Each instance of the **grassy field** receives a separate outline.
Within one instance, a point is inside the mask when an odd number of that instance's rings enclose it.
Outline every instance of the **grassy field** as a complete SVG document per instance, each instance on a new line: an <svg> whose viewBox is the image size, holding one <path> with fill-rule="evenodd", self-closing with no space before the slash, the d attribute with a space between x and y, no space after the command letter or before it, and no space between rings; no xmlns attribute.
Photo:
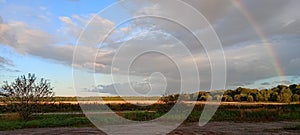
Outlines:
<svg viewBox="0 0 300 135"><path fill-rule="evenodd" d="M221 105L213 117L211 121L223 121L246 122L259 122L263 121L267 122L274 121L289 121L300 120L300 104L277 104L273 105L267 104L255 104L251 105L231 104ZM24 128L33 128L56 127L72 127L93 126L89 120L81 113L78 105L70 104L63 104L50 107L47 112L53 112L55 113L40 115L42 114L37 114L32 117L32 119L26 122L19 120L18 116L14 113L10 112L5 112L0 115L0 130L10 130ZM119 115L127 119L138 121L145 121L154 119L159 117L165 114L174 104L156 104L148 106L137 106L130 104L110 104L109 106L112 110L116 111ZM185 122L196 122L198 121L204 106L204 104L197 104L194 109ZM295 126L293 127L285 127L288 129L299 130L299 126ZM177 118L179 116L171 116L170 120ZM108 119L103 121L103 123L111 121ZM67 113L60 113L65 112ZM71 113L76 112L78 113Z"/></svg>
<svg viewBox="0 0 300 135"><path fill-rule="evenodd" d="M300 125L296 125L294 126L290 126L284 127L284 130L299 130L300 132Z"/></svg>
<svg viewBox="0 0 300 135"><path fill-rule="evenodd" d="M0 130L11 130L23 128L36 128L55 127L75 127L88 126L92 126L92 125L88 119L81 114L82 115L76 114L63 114L43 115L37 115L33 116L33 119L26 122L24 121L19 120L18 116L15 114L4 114L6 115L1 115L0 124Z"/></svg>

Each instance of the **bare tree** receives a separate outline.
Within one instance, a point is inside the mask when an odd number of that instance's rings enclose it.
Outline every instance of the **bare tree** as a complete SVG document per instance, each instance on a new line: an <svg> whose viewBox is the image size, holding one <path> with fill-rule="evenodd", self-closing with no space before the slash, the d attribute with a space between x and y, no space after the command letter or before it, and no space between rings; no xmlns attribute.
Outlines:
<svg viewBox="0 0 300 135"><path fill-rule="evenodd" d="M41 110L41 104L46 104L52 102L54 94L53 89L50 84L51 83L46 80L47 79L41 78L38 82L35 74L31 74L29 73L27 77L24 75L15 79L15 81L9 84L6 80L0 90L0 94L2 101L14 111L18 113L20 117L24 120L28 120L32 114Z"/></svg>

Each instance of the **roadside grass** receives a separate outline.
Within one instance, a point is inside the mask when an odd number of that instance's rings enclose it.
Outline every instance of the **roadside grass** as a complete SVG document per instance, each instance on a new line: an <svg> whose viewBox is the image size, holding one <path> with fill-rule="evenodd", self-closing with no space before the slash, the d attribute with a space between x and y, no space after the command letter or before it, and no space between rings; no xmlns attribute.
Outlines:
<svg viewBox="0 0 300 135"><path fill-rule="evenodd" d="M292 125L294 126L289 126L282 128L285 130L299 130L300 132L300 125Z"/></svg>
<svg viewBox="0 0 300 135"><path fill-rule="evenodd" d="M88 126L92 126L91 122L83 115L77 114L70 114L72 115L64 114L55 114L51 115L37 115L32 118L32 120L27 121L27 122L15 119L8 119L3 115L0 120L0 130L11 130L25 128L37 128L56 127L77 127ZM10 115L12 114L8 114L8 116Z"/></svg>
<svg viewBox="0 0 300 135"><path fill-rule="evenodd" d="M124 113L123 116L124 118L135 121L147 121L152 120L158 118L164 114L153 112L130 112L128 113Z"/></svg>
<svg viewBox="0 0 300 135"><path fill-rule="evenodd" d="M282 110L265 108L245 109L229 109L221 108L216 111L211 120L212 121L223 121L244 122L262 122L283 121L295 121L300 120L300 111L288 110L290 109ZM125 118L130 119L128 120L141 121L152 120L161 116L165 114L166 113L160 112L136 112L132 111L134 112L128 112L122 115ZM185 121L186 122L198 122L200 117L202 113L202 111L203 110L195 108L191 113ZM178 115L169 116L170 121L171 120L176 120L181 119L182 115Z"/></svg>

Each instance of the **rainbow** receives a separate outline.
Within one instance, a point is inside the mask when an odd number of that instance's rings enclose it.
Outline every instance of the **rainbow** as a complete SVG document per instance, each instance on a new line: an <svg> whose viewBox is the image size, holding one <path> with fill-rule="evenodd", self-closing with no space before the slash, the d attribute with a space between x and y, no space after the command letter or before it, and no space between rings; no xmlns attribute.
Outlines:
<svg viewBox="0 0 300 135"><path fill-rule="evenodd" d="M256 33L260 38L265 45L267 49L269 54L271 57L273 61L273 66L274 66L277 73L281 80L284 80L285 72L283 68L280 60L277 55L272 43L266 34L262 29L257 23L254 17L253 16L247 9L240 0L232 0L233 4L236 8L240 10L250 24L254 29Z"/></svg>

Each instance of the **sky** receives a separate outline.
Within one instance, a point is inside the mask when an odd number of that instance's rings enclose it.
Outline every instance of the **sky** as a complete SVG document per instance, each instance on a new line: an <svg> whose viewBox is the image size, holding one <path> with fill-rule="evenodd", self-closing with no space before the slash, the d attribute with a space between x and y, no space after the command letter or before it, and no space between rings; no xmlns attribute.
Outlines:
<svg viewBox="0 0 300 135"><path fill-rule="evenodd" d="M125 0L121 1L107 0L96 1L90 0L63 0L59 1L51 0L0 0L0 85L5 81L13 81L16 77L30 73L35 73L38 77L49 79L57 96L136 95L142 96L147 95L161 95L180 91L184 93L194 92L198 90L210 90L216 81L224 82L224 86L219 85L212 88L219 89L233 89L237 87L246 87L259 89L270 88L280 84L299 84L300 80L300 28L299 0L263 0L259 1L239 0L225 0L219 1L197 0L170 1L150 0ZM223 46L214 49L214 43L219 43ZM219 38L214 38L208 33L214 34ZM195 35L203 38L199 42ZM206 21L210 25L205 25ZM215 69L220 69L218 73ZM213 76L214 72L218 76Z"/></svg>

